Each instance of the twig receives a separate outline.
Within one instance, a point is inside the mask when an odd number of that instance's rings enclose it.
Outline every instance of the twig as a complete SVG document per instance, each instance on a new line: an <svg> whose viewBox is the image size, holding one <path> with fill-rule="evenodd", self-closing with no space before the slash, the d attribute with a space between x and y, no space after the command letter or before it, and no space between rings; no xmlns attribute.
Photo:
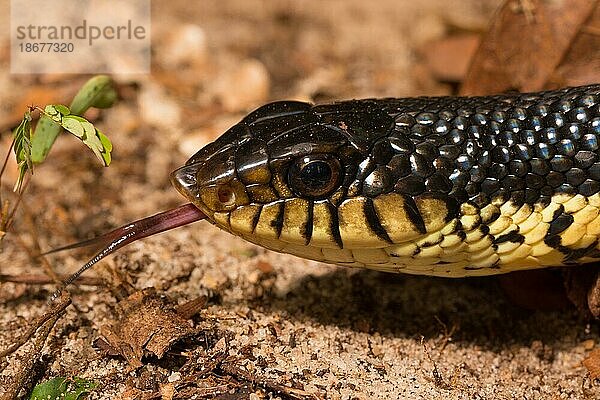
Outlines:
<svg viewBox="0 0 600 400"><path fill-rule="evenodd" d="M530 23L534 22L535 18L535 14L536 8L534 4L533 4L531 0L519 0L519 1L511 4L512 11L516 13L523 13L525 16L527 22Z"/></svg>
<svg viewBox="0 0 600 400"><path fill-rule="evenodd" d="M432 363L433 367L432 376L433 374L433 381L436 387L441 388L446 390L450 390L453 388L449 384L445 382L442 376L437 367L437 365L434 360L433 360L425 343L424 336L421 336L421 344L426 355L429 361Z"/></svg>
<svg viewBox="0 0 600 400"><path fill-rule="evenodd" d="M60 316L55 316L48 321L39 332L40 334L34 344L34 346L28 354L24 357L24 361L10 383L9 383L6 391L0 400L10 400L15 399L25 384L30 375L36 361L52 328Z"/></svg>
<svg viewBox="0 0 600 400"><path fill-rule="evenodd" d="M18 194L17 199L5 223L5 230L8 231L12 225L14 218L14 216L23 198L29 184L31 180L30 175L28 174L25 179L25 181L22 186L21 189Z"/></svg>
<svg viewBox="0 0 600 400"><path fill-rule="evenodd" d="M8 149L7 152L7 154L2 165L2 167L0 170L0 184L10 158L11 150L13 149L15 141L15 138L13 134L13 138L11 144ZM1 196L0 199L1 201Z"/></svg>
<svg viewBox="0 0 600 400"><path fill-rule="evenodd" d="M41 260L46 274L50 277L51 281L50 283L54 283L58 285L62 283L58 275L54 270L51 265L48 261L44 256L40 256L39 251L39 246L36 246L37 242L37 232L33 227L31 231L34 241L34 249L30 248L21 237L19 234L15 234L14 237L20 245L26 252L32 264L33 263L37 263L38 259L38 255Z"/></svg>
<svg viewBox="0 0 600 400"><path fill-rule="evenodd" d="M434 317L438 323L439 323L443 330L441 345L438 345L440 355L444 351L447 345L452 339L453 334L456 332L457 328L457 324L453 323L450 329L448 329L448 327L436 314Z"/></svg>
<svg viewBox="0 0 600 400"><path fill-rule="evenodd" d="M264 378L257 377L249 373L238 368L231 363L221 363L220 369L224 372L238 379L244 380L273 391L281 393L296 399L319 399L318 395L303 390L280 384L273 380Z"/></svg>
<svg viewBox="0 0 600 400"><path fill-rule="evenodd" d="M582 28L582 32L587 33L593 35L600 36L600 27L592 26L585 26Z"/></svg>
<svg viewBox="0 0 600 400"><path fill-rule="evenodd" d="M185 399L194 397L199 398L201 397L210 398L225 394L231 390L231 386L224 384L220 385L201 388L194 388L178 392L176 398L181 399ZM157 399L163 398L163 396L159 394L160 397L154 397Z"/></svg>
<svg viewBox="0 0 600 400"><path fill-rule="evenodd" d="M23 245L32 261L34 262L40 259L47 275L51 277L57 285L61 285L65 278L66 277L60 278L46 257L42 253L40 245L38 225L34 222L31 211L26 202L22 204L26 212L25 213L32 237L33 241L33 249L31 249L27 246ZM23 242L20 237L18 238Z"/></svg>
<svg viewBox="0 0 600 400"><path fill-rule="evenodd" d="M55 280L51 278L46 275L40 274L26 274L16 275L0 274L0 283L10 282L13 283L21 283L33 285L39 285L50 284L55 283ZM88 277L81 277L77 282L78 285L99 286L103 286L104 282L102 278ZM58 275L58 279L62 281L64 279L68 278L69 275L62 274Z"/></svg>
<svg viewBox="0 0 600 400"><path fill-rule="evenodd" d="M8 356L17 350L33 336L38 329L44 325L47 321L59 316L66 308L67 306L71 304L71 299L67 292L64 293L60 300L51 310L37 318L36 320L31 323L31 327L23 334L11 345L6 349L0 352L0 358Z"/></svg>
<svg viewBox="0 0 600 400"><path fill-rule="evenodd" d="M20 367L14 376L11 383L7 385L7 389L0 399L1 400L10 400L15 399L29 378L36 362L39 357L44 345L51 330L60 317L62 313L70 303L71 300L68 294L62 297L60 302L49 312L45 314L36 321L31 329L19 339L20 344L17 346L14 345L1 353L3 357L13 352L17 349L24 343L39 329L38 336L34 343L33 348L26 354Z"/></svg>

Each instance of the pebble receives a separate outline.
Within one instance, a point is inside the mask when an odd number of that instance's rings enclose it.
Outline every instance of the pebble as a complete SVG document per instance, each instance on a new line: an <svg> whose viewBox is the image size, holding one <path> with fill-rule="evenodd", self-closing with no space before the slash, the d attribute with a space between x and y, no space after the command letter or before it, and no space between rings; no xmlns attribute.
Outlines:
<svg viewBox="0 0 600 400"><path fill-rule="evenodd" d="M181 380L181 373L177 372L172 372L168 378L168 382L172 383L177 381Z"/></svg>
<svg viewBox="0 0 600 400"><path fill-rule="evenodd" d="M157 85L150 83L142 89L138 100L142 119L148 124L164 128L175 129L181 120L181 109L177 103L171 98Z"/></svg>
<svg viewBox="0 0 600 400"><path fill-rule="evenodd" d="M253 59L247 59L238 64L235 68L229 71L225 71L217 80L214 87L214 95L221 103L224 109L229 112L245 111L250 108L259 106L267 100L269 96L270 86L270 77L266 68L260 61Z"/></svg>
<svg viewBox="0 0 600 400"><path fill-rule="evenodd" d="M410 30L410 33L412 41L418 48L429 41L438 40L446 35L446 24L440 16L432 13L424 15L419 19L419 24L416 25L415 28Z"/></svg>
<svg viewBox="0 0 600 400"><path fill-rule="evenodd" d="M205 272L201 280L200 281L202 286L212 290L217 290L223 285L227 282L228 278L222 271L216 270L210 270Z"/></svg>
<svg viewBox="0 0 600 400"><path fill-rule="evenodd" d="M160 56L159 62L163 63L165 67L170 69L187 65L198 65L206 61L207 53L207 41L205 32L201 27L195 24L186 24L177 27L172 31L163 44L163 50Z"/></svg>
<svg viewBox="0 0 600 400"><path fill-rule="evenodd" d="M147 182L152 185L158 187L163 187L164 183L169 181L169 177L173 160L170 153L171 150L170 143L160 142L146 150L146 154L145 173Z"/></svg>
<svg viewBox="0 0 600 400"><path fill-rule="evenodd" d="M452 7L446 7L443 13L443 17L448 25L457 28L461 31L485 31L488 29L489 17L498 6L498 4L492 1L488 2L484 2L476 0L467 0L459 2L454 2Z"/></svg>
<svg viewBox="0 0 600 400"><path fill-rule="evenodd" d="M582 342L583 346L586 351L590 351L591 350L595 347L595 343L594 339L588 339Z"/></svg>

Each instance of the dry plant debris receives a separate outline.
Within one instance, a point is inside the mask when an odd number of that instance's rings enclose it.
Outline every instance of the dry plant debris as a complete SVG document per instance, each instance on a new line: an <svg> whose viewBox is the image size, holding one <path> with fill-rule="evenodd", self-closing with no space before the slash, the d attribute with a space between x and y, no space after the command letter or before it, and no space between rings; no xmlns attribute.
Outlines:
<svg viewBox="0 0 600 400"><path fill-rule="evenodd" d="M574 45L576 37L581 31L584 35L591 16L597 6L597 1L577 0L562 2L554 2L539 0L522 0L518 1L506 1L492 22L490 28L473 60L469 71L461 89L462 94L479 95L493 93L500 93L508 90L535 91L544 89L550 82L553 74L565 56ZM589 54L589 47L584 51Z"/></svg>
<svg viewBox="0 0 600 400"><path fill-rule="evenodd" d="M72 292L75 306L50 329L44 324L23 348L0 363L0 396L12 396L7 376L26 376L32 371L29 362L36 362L43 372L37 381L73 373L100 382L93 399L282 398L510 398L514 396L533 398L596 398L600 392L591 372L597 361L582 362L599 340L598 327L578 318L571 309L557 313L528 312L507 302L492 280L446 281L348 271L266 252L200 224L129 247L96 269L102 279L89 274ZM168 172L252 109L272 99L291 98L319 101L357 97L451 94L461 79L482 93L539 85L581 84L600 80L600 8L596 2L507 1L495 16L487 35L481 36L498 1L449 2L438 0L419 2L388 0L371 4L357 0L324 4L320 1L255 3L239 0L205 0L200 8L185 1L153 2L158 19L153 26L157 31L152 75L116 81L121 103L106 113L85 116L111 135L115 147L113 166L99 173L92 158L83 171L75 162L71 144L59 142L53 153L61 173L42 168L31 184L37 195L36 203L28 202L32 222L40 232L34 235L22 220L16 226L23 234L19 242L8 233L0 260L1 310L0 349L23 341L26 322L34 320L52 288L42 269L23 250L23 246L49 248L96 235L124 222L180 204L181 200L168 184ZM85 78L52 76L9 79L0 74L0 128L11 129L22 115L23 104L67 102ZM52 273L59 278L78 267L84 258L70 254L48 257ZM436 358L436 382L418 337L436 338L443 362ZM528 35L552 44L538 49L540 57L524 46L526 56L513 54ZM117 303L113 289L119 279L137 288L154 287L133 293ZM437 43L447 59L433 57L424 43ZM489 70L482 60L493 60L508 70ZM6 71L7 57L0 50L0 70ZM475 65L467 73L464 60L472 57ZM567 3L570 9L549 9ZM17 379L25 388L34 383ZM94 341L104 353L93 350Z"/></svg>
<svg viewBox="0 0 600 400"><path fill-rule="evenodd" d="M135 369L142 366L142 357L146 351L161 359L173 344L194 334L195 331L186 320L177 313L164 296L159 295L154 289L146 289L135 293L118 303L116 309L117 315L116 322L111 326L106 326L101 329L102 340L106 343L101 346L113 355L119 354L127 360L130 369Z"/></svg>

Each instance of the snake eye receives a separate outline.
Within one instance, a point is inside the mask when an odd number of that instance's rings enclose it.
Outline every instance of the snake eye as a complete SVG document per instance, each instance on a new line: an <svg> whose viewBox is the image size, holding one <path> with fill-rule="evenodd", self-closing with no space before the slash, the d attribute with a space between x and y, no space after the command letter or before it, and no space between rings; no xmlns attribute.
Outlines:
<svg viewBox="0 0 600 400"><path fill-rule="evenodd" d="M288 175L288 183L293 191L300 196L312 198L321 198L326 196L333 192L339 186L341 175L342 177L340 162L334 157L327 154L316 154L298 158L294 161L289 170Z"/></svg>

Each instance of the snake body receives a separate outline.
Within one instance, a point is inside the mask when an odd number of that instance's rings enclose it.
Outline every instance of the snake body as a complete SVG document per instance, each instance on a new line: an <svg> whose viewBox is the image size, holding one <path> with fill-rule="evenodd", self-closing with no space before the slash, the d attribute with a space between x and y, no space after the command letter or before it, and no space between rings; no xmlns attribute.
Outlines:
<svg viewBox="0 0 600 400"><path fill-rule="evenodd" d="M480 97L432 97L353 100L319 105L293 101L271 103L258 109L201 150L171 176L176 187L218 227L264 247L310 259L347 266L369 268L386 271L452 277L499 274L515 270L586 263L600 259L600 84L534 93Z"/></svg>

